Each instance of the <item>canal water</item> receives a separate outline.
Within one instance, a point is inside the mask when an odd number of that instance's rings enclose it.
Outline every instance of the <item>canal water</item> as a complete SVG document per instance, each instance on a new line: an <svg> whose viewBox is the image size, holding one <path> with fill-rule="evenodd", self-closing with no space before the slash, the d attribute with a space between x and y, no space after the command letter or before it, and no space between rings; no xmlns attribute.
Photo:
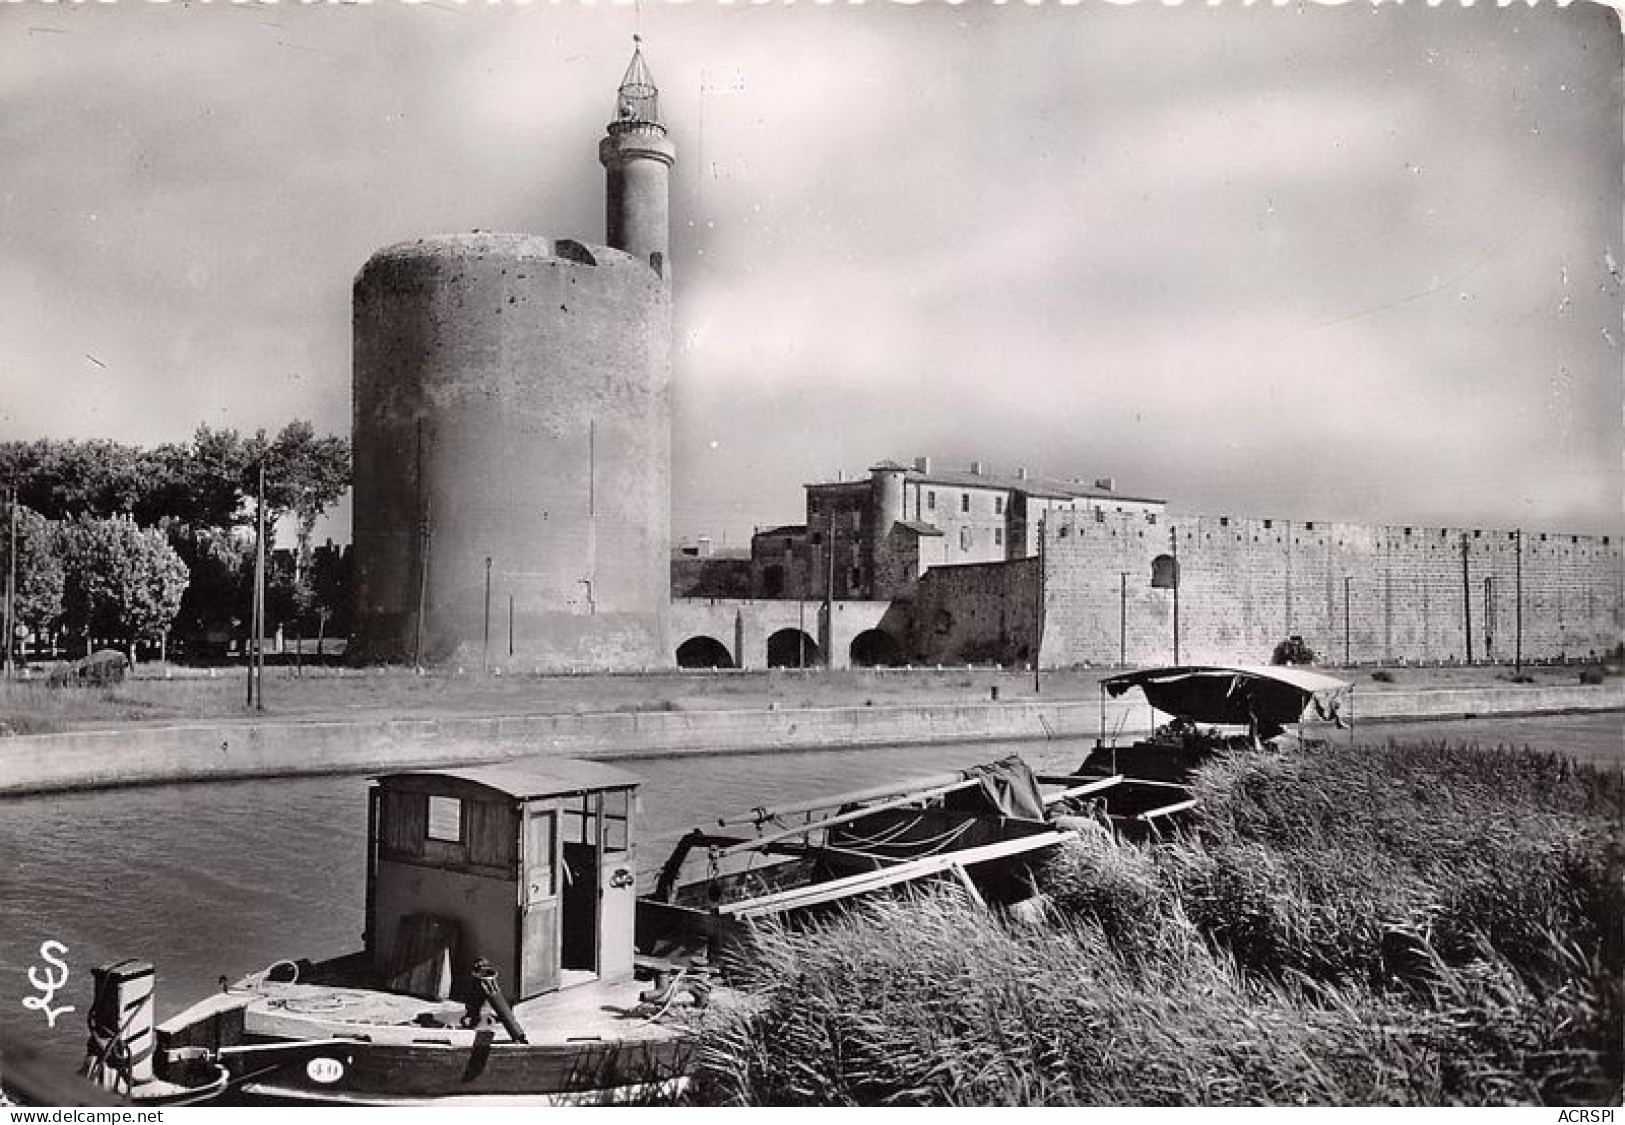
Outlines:
<svg viewBox="0 0 1625 1125"><path fill-rule="evenodd" d="M286 956L319 959L359 949L362 929L367 781L357 776L164 786L0 800L0 1031L8 1040L25 1037L71 1067L82 1053L92 965L133 955L158 965L158 1015L166 1017L214 990L221 974L234 979ZM760 806L862 788L1020 753L1040 772L1074 768L1089 751L1086 740L1059 740L1046 743L975 744L640 759L618 763L643 778L639 866L647 877L687 829ZM1358 732L1360 742L1405 738L1535 746L1617 766L1621 758L1622 715L1608 714L1370 726ZM52 1003L75 1006L48 1028L43 1013L22 1007L22 999L39 994L28 973L47 979L61 972L40 958L42 942L62 942L70 976Z"/></svg>

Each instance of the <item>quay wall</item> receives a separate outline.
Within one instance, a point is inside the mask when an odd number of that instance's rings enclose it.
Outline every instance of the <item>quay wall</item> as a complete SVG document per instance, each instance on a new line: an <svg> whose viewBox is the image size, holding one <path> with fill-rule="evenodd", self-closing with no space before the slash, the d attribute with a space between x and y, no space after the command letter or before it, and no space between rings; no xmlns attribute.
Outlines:
<svg viewBox="0 0 1625 1125"><path fill-rule="evenodd" d="M155 727L17 737L0 740L0 796L144 784L379 771L492 761L536 754L589 758L617 758L778 750L793 751L943 742L1037 740L1097 737L1103 714L1098 701L990 702L806 709L570 714L344 722L275 722ZM1354 694L1355 721L1622 709L1625 698L1616 684L1596 686L1389 690ZM1106 729L1126 734L1146 731L1152 716L1143 699L1109 701L1104 714Z"/></svg>

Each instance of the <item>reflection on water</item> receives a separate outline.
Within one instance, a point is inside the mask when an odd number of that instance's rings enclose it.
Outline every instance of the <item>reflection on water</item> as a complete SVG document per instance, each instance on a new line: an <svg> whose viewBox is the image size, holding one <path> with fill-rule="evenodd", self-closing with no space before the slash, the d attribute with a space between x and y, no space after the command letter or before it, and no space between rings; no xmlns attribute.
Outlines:
<svg viewBox="0 0 1625 1125"><path fill-rule="evenodd" d="M134 955L157 964L159 1016L171 1014L216 988L219 975L235 978L283 957L327 957L360 948L362 925L367 781L357 776L153 787L0 801L0 1028L10 1037L25 1034L70 1066L80 1058L92 965ZM658 866L682 831L719 815L896 780L1019 753L1040 771L1076 767L1089 744L1074 740L648 759L621 763L644 779L640 865L646 872ZM1370 727L1359 732L1363 740L1421 736L1566 749L1593 760L1619 760L1622 717L1614 714ZM67 944L72 977L54 1001L79 1007L48 1030L40 1013L23 1009L21 999L36 994L27 977L47 939Z"/></svg>

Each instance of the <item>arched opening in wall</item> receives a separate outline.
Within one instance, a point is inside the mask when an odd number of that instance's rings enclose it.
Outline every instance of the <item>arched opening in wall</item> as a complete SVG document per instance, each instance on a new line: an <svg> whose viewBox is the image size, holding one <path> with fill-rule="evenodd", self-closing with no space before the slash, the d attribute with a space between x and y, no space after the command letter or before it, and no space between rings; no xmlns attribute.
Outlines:
<svg viewBox="0 0 1625 1125"><path fill-rule="evenodd" d="M899 645L893 637L879 629L870 629L857 634L850 647L850 659L853 666L868 667L880 666L891 667L903 664L903 656Z"/></svg>
<svg viewBox="0 0 1625 1125"><path fill-rule="evenodd" d="M762 572L763 596L769 598L777 598L783 594L785 576L783 567L776 564L765 566Z"/></svg>
<svg viewBox="0 0 1625 1125"><path fill-rule="evenodd" d="M1172 589L1178 585L1178 566L1177 561L1172 555L1164 554L1155 557L1152 562L1151 580L1150 585L1154 588Z"/></svg>
<svg viewBox="0 0 1625 1125"><path fill-rule="evenodd" d="M821 653L814 639L805 632L794 628L786 628L774 633L769 637L767 647L767 662L769 667L808 667L822 663Z"/></svg>
<svg viewBox="0 0 1625 1125"><path fill-rule="evenodd" d="M735 664L727 647L721 642L709 636L696 636L685 641L675 650L678 668L733 668Z"/></svg>

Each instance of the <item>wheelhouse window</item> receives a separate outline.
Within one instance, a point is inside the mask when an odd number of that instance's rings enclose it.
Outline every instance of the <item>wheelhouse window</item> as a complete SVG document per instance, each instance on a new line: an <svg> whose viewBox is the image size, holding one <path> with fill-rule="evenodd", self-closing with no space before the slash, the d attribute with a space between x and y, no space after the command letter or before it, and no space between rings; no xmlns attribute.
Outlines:
<svg viewBox="0 0 1625 1125"><path fill-rule="evenodd" d="M629 829L630 790L617 790L603 793L603 843L605 852L624 852L630 847Z"/></svg>
<svg viewBox="0 0 1625 1125"><path fill-rule="evenodd" d="M442 796L429 796L427 806L427 830L426 835L429 840L451 843L459 843L463 841L462 820L462 801L457 798Z"/></svg>

